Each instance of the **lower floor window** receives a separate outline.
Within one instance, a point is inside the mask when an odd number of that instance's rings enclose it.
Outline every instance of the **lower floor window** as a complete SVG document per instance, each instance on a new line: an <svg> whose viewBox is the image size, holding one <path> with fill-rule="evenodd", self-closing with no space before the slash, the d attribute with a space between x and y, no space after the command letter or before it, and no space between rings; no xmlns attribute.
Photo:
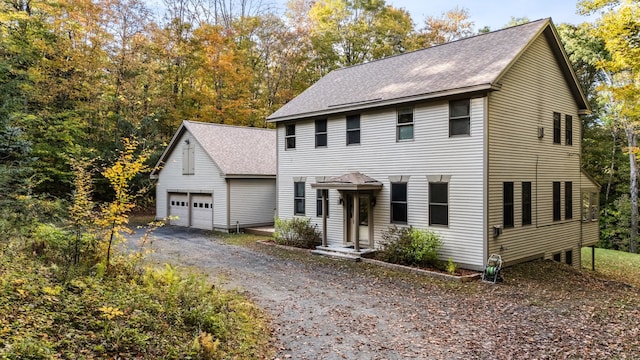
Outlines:
<svg viewBox="0 0 640 360"><path fill-rule="evenodd" d="M305 182L294 182L294 215L305 215Z"/></svg>
<svg viewBox="0 0 640 360"><path fill-rule="evenodd" d="M323 214L322 198L324 193L325 200L326 216L327 217L329 217L329 194L328 190L322 190L318 189L316 192L317 194L316 207L316 211L317 217L321 217Z"/></svg>
<svg viewBox="0 0 640 360"><path fill-rule="evenodd" d="M407 183L391 183L391 222L393 223L406 224L408 220L407 195Z"/></svg>
<svg viewBox="0 0 640 360"><path fill-rule="evenodd" d="M448 225L448 183L429 182L429 225Z"/></svg>

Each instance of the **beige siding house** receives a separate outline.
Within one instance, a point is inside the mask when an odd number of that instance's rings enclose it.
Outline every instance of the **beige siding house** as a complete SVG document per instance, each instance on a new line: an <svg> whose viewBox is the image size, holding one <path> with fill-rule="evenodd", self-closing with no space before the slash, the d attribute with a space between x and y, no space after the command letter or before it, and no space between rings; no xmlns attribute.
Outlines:
<svg viewBox="0 0 640 360"><path fill-rule="evenodd" d="M169 219L169 224L211 230L233 231L240 228L273 224L275 208L276 135L274 130L222 125L189 121L184 121L176 132L161 157L151 177L158 180L156 186L156 219Z"/></svg>
<svg viewBox="0 0 640 360"><path fill-rule="evenodd" d="M579 266L581 247L597 242L597 194L600 188L581 168L580 115L588 113L589 108L550 19L544 19L526 24L360 65L333 71L267 118L277 125L277 215L282 218L306 216L323 231L323 250L352 249L356 252L380 246L382 231L393 225L432 229L440 234L444 242L442 258L450 257L462 267L481 270L489 254L500 254L508 264L539 258L549 258Z"/></svg>

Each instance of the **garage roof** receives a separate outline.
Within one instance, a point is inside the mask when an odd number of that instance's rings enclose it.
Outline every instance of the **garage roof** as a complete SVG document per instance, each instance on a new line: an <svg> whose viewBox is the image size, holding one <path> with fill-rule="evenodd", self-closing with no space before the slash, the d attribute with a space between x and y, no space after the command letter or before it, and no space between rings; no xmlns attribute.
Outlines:
<svg viewBox="0 0 640 360"><path fill-rule="evenodd" d="M271 129L224 125L191 121L184 120L174 135L170 143L163 153L151 175L152 179L157 177L162 167L184 133L188 131L220 169L224 177L256 177L271 176L276 177L276 131Z"/></svg>

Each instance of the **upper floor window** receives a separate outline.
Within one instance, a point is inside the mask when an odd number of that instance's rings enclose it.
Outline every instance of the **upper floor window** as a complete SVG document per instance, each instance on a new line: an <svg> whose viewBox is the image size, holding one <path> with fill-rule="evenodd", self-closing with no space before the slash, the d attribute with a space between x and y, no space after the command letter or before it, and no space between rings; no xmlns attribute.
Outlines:
<svg viewBox="0 0 640 360"><path fill-rule="evenodd" d="M505 228L514 226L514 182L503 182L503 225Z"/></svg>
<svg viewBox="0 0 640 360"><path fill-rule="evenodd" d="M556 144L561 144L561 114L554 111L553 116L553 143Z"/></svg>
<svg viewBox="0 0 640 360"><path fill-rule="evenodd" d="M405 108L398 109L397 114L397 140L408 140L413 139L414 135L414 109L411 107Z"/></svg>
<svg viewBox="0 0 640 360"><path fill-rule="evenodd" d="M573 215L572 187L572 182L565 182L565 220L570 219L572 219Z"/></svg>
<svg viewBox="0 0 640 360"><path fill-rule="evenodd" d="M305 182L294 182L294 215L305 215Z"/></svg>
<svg viewBox="0 0 640 360"><path fill-rule="evenodd" d="M449 136L464 135L470 135L470 99L464 99L462 100L450 101L449 106Z"/></svg>
<svg viewBox="0 0 640 360"><path fill-rule="evenodd" d="M347 145L360 144L360 113L355 115L350 115L346 117Z"/></svg>
<svg viewBox="0 0 640 360"><path fill-rule="evenodd" d="M327 119L323 119L319 120L315 120L315 146L318 147L326 147L327 145Z"/></svg>
<svg viewBox="0 0 640 360"><path fill-rule="evenodd" d="M290 125L286 125L285 142L285 149L295 149L296 147L296 142L295 133L296 129L295 128L295 124L288 124Z"/></svg>
<svg viewBox="0 0 640 360"><path fill-rule="evenodd" d="M553 216L553 220L556 221L560 221L561 219L561 202L560 198L561 188L561 183L559 182L553 182L552 195Z"/></svg>
<svg viewBox="0 0 640 360"><path fill-rule="evenodd" d="M429 225L448 225L448 183L436 182L429 182Z"/></svg>
<svg viewBox="0 0 640 360"><path fill-rule="evenodd" d="M408 218L407 193L407 182L401 183L391 183L391 223L407 224Z"/></svg>
<svg viewBox="0 0 640 360"><path fill-rule="evenodd" d="M572 120L572 116L568 115L565 115L565 144L568 145L572 145Z"/></svg>
<svg viewBox="0 0 640 360"><path fill-rule="evenodd" d="M185 144L182 149L182 157L183 175L193 175L195 172L195 146L189 139L185 139Z"/></svg>

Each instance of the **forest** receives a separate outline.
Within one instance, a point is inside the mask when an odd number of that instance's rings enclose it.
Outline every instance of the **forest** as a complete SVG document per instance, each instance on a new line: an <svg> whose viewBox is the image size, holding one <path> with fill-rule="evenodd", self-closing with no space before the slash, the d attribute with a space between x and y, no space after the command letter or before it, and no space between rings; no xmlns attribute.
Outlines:
<svg viewBox="0 0 640 360"><path fill-rule="evenodd" d="M267 128L265 117L332 70L476 35L473 17L466 9L457 7L445 13L414 20L406 10L389 5L383 0L289 0L284 11L260 0L163 0L161 13L142 0L5 0L1 1L0 26L0 229L28 229L34 222L64 217L79 191L78 172L88 179L91 202L110 202L117 194L105 170L127 151L146 160L137 170L152 168L182 119ZM593 113L582 118L583 140L582 166L601 184L601 247L637 252L638 188L637 139L640 125L640 4L633 0L582 0L576 6L579 13L599 15L594 23L556 24L568 56L589 99ZM132 209L153 209L153 185L142 171L131 175ZM506 27L529 21L525 18L512 18ZM479 32L495 30L484 27Z"/></svg>

